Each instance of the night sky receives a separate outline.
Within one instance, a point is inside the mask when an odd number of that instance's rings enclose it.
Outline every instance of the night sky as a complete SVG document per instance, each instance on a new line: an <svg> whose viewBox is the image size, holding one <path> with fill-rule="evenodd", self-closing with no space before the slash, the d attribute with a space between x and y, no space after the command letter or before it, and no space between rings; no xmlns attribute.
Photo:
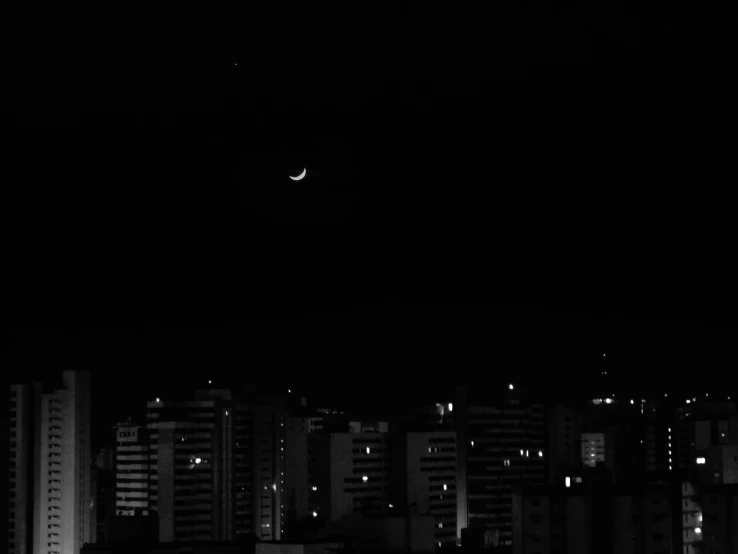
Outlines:
<svg viewBox="0 0 738 554"><path fill-rule="evenodd" d="M35 248L26 249L43 267L30 295L21 295L21 316L11 321L9 366L22 377L70 366L91 369L110 421L153 390L238 370L245 378L293 380L322 403L345 391L346 402L359 402L359 391L399 400L411 389L432 398L438 390L399 383L423 375L423 367L447 368L450 381L471 381L478 372L516 368L519 378L570 392L580 381L562 376L599 374L605 351L611 373L624 375L624 386L684 382L687 387L701 374L720 384L733 368L735 327L732 317L701 312L550 313L483 300L490 292L512 298L511 290L439 255L440 243L470 248L472 260L502 276L522 267L504 261L501 249L511 247L538 267L528 275L547 282L561 276L563 262L543 263L530 247L566 229L588 244L580 256L583 264L604 250L597 231L620 238L633 235L650 256L671 240L673 229L699 229L702 220L720 221L727 208L728 142L721 139L734 120L732 78L733 19L694 4L635 4L629 0L489 3L438 0L388 9L343 2L303 3L297 8L269 3L232 12L212 6L133 9L99 6L93 11L19 14L6 18L8 55L2 68L3 216L20 244L33 234L45 245L58 240L63 263L53 262ZM404 257L422 248L433 250L434 265L410 279L410 290L423 289L421 305L398 291L356 307L366 296L383 296L378 283L408 277L397 262L363 255L366 239L389 244L378 249ZM60 285L80 241L64 236L72 228L97 245L79 248L91 270L72 279L83 294ZM188 262L165 278L152 263L184 248ZM224 270L193 252L218 249L244 270ZM602 271L612 282L591 299L597 305L622 288L613 267ZM111 229L135 258L129 262L105 236ZM297 184L286 177L303 166L309 173ZM63 298L63 310L41 299L46 296ZM632 273L636 279L649 273L641 266ZM317 253L326 245L336 248L328 256ZM548 300L569 302L563 291ZM348 268L347 257L363 260Z"/></svg>
<svg viewBox="0 0 738 554"><path fill-rule="evenodd" d="M14 53L4 67L3 111L9 122L6 172L15 184L4 191L10 218L35 230L69 225L122 228L134 235L175 233L183 229L214 237L272 224L358 224L446 225L493 220L503 228L518 226L544 231L551 225L651 220L681 217L681 207L698 213L703 198L719 206L709 188L728 152L706 126L729 115L720 108L730 93L720 83L728 47L727 18L705 17L693 6L636 6L626 0L552 3L534 0L514 3L424 2L418 6L368 9L330 2L296 8L250 7L234 12L213 8L165 10L156 7L144 13L98 7L94 13L20 14L7 35ZM701 183L686 196L670 186L676 177ZM308 178L297 186L285 176L301 165L308 168Z"/></svg>

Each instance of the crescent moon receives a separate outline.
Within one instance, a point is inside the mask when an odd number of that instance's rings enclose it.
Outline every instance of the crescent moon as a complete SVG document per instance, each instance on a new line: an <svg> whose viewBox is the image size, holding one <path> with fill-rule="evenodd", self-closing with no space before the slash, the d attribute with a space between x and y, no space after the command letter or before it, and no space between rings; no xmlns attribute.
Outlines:
<svg viewBox="0 0 738 554"><path fill-rule="evenodd" d="M303 179L306 175L306 168L304 168L302 172L297 176L293 177L294 176L290 176L290 179L294 181L299 181Z"/></svg>

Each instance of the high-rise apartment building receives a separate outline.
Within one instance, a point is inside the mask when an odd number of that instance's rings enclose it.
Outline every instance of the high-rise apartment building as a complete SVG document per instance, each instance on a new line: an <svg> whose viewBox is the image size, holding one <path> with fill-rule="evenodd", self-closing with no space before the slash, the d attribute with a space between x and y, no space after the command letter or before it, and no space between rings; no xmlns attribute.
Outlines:
<svg viewBox="0 0 738 554"><path fill-rule="evenodd" d="M327 523L336 521L345 515L360 513L368 515L386 512L390 503L390 442L388 433L371 433L325 432L318 433L311 437L311 489L310 508L314 516Z"/></svg>
<svg viewBox="0 0 738 554"><path fill-rule="evenodd" d="M189 539L208 540L230 540L252 534L265 541L279 540L286 507L283 502L285 473L285 411L283 398L248 394L237 394L230 390L205 390L189 396L158 398L148 403L147 428L150 444L149 485L149 507L158 514L160 540L164 542Z"/></svg>
<svg viewBox="0 0 738 554"><path fill-rule="evenodd" d="M86 543L94 542L96 538L90 433L90 378L88 372L63 371L60 383L43 385L39 383L12 386L10 393L10 445L9 522L11 533L8 546L8 552L22 554L64 554L76 552Z"/></svg>
<svg viewBox="0 0 738 554"><path fill-rule="evenodd" d="M146 428L130 420L118 424L115 428L115 453L114 457L115 473L115 516L149 515L149 489L150 445Z"/></svg>
<svg viewBox="0 0 738 554"><path fill-rule="evenodd" d="M501 546L509 546L512 542L512 487L527 485L542 485L545 481L545 435L543 405L528 402L524 393L511 383L500 391L472 391L465 387L458 387L453 405L460 468L457 486L460 490L460 497L467 499L466 506L460 504L458 510L459 517L458 534L466 527L476 531L495 534L491 541Z"/></svg>
<svg viewBox="0 0 738 554"><path fill-rule="evenodd" d="M290 526L296 526L310 516L310 469L309 462L311 455L309 438L311 434L321 429L311 424L314 418L289 416L286 420L285 445L285 491L284 495L285 515L283 525L285 534Z"/></svg>
<svg viewBox="0 0 738 554"><path fill-rule="evenodd" d="M549 410L547 416L547 454L548 484L551 485L563 483L565 477L581 469L582 464L581 455L581 429L579 415L574 406L556 405Z"/></svg>
<svg viewBox="0 0 738 554"><path fill-rule="evenodd" d="M430 515L434 517L434 542L437 547L457 547L457 494L456 487L457 467L456 434L450 431L409 432L396 432L392 438L392 455L391 466L393 491L391 495L392 504L401 509L407 509L409 513L423 516Z"/></svg>
<svg viewBox="0 0 738 554"><path fill-rule="evenodd" d="M112 519L116 513L116 486L115 463L115 448L107 446L99 450L96 455L93 467L93 489L95 493L93 514L96 521L96 538L99 543L110 543L111 536L110 532ZM146 489L149 484L146 480Z"/></svg>
<svg viewBox="0 0 738 554"><path fill-rule="evenodd" d="M88 372L78 371L65 371L61 388L42 394L41 403L39 463L36 485L36 498L37 504L34 508L34 554L64 554L76 552L86 543L96 541L93 514L91 476L92 464L90 426L91 422L90 376Z"/></svg>
<svg viewBox="0 0 738 554"><path fill-rule="evenodd" d="M162 542L185 540L229 540L235 536L234 517L235 496L232 484L234 453L233 401L230 391L206 391L198 394L198 398L158 398L148 403L147 426L150 441L149 486L149 509L157 511L159 526L159 537Z"/></svg>
<svg viewBox="0 0 738 554"><path fill-rule="evenodd" d="M281 540L282 524L285 517L287 507L284 502L285 492L285 461L286 457L285 432L286 415L284 399L270 396L249 397L247 404L251 413L251 447L252 451L251 468L251 486L250 507L252 526L250 531L263 540Z"/></svg>

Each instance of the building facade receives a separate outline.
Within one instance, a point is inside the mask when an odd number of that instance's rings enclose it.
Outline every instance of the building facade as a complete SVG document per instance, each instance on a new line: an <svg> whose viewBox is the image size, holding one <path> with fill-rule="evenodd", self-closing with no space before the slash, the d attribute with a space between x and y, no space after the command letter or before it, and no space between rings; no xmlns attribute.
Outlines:
<svg viewBox="0 0 738 554"><path fill-rule="evenodd" d="M10 389L9 446L9 486L7 498L8 506L8 554L33 554L33 526L36 497L35 482L40 470L39 450L40 446L40 414L42 386L39 382L34 384L12 385Z"/></svg>
<svg viewBox="0 0 738 554"><path fill-rule="evenodd" d="M422 516L431 515L434 521L434 544L438 547L457 547L457 492L456 487L457 465L456 436L454 432L432 431L399 433L393 438L392 469L393 479L392 504L413 514Z"/></svg>
<svg viewBox="0 0 738 554"><path fill-rule="evenodd" d="M315 434L311 438L311 475L312 479L310 503L313 516L327 523L358 513L369 515L385 513L390 505L390 442L388 433L326 433Z"/></svg>
<svg viewBox="0 0 738 554"><path fill-rule="evenodd" d="M473 394L467 387L458 387L453 405L460 469L458 486L462 498L466 497L466 506L459 504L458 534L465 527L492 534L492 543L498 546L510 546L512 542L512 490L514 486L533 485L543 485L545 481L545 433L543 405L527 401L524 393L518 390L514 384L508 384L504 390Z"/></svg>
<svg viewBox="0 0 738 554"><path fill-rule="evenodd" d="M232 540L254 534L261 540L279 540L285 511L283 496L285 487L285 417L284 398L238 393L231 390L203 390L186 397L158 398L148 403L147 430L149 437L149 506L158 515L160 540L164 542L176 540Z"/></svg>
<svg viewBox="0 0 738 554"><path fill-rule="evenodd" d="M651 486L641 490L602 483L577 487L536 487L516 489L514 496L514 531L513 554L669 554L674 552L672 533L674 522L670 502L670 491L668 486Z"/></svg>
<svg viewBox="0 0 738 554"><path fill-rule="evenodd" d="M115 451L114 466L116 487L115 516L149 515L150 446L146 427L129 420L118 424L115 428Z"/></svg>
<svg viewBox="0 0 738 554"><path fill-rule="evenodd" d="M10 388L10 451L8 500L9 514L9 531L8 552L34 554L63 554L77 552L84 544L94 542L96 538L94 492L90 428L90 374L82 371L63 371L58 383L15 385Z"/></svg>

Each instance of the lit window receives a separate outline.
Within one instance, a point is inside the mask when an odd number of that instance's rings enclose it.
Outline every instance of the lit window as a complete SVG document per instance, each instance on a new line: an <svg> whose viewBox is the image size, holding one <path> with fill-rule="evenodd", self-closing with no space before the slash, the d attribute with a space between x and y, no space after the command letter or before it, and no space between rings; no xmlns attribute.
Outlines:
<svg viewBox="0 0 738 554"><path fill-rule="evenodd" d="M446 491L447 489L447 484L444 484L443 486L443 490Z"/></svg>
<svg viewBox="0 0 738 554"><path fill-rule="evenodd" d="M370 452L370 447L367 447L366 449L366 453L369 454Z"/></svg>
<svg viewBox="0 0 738 554"><path fill-rule="evenodd" d="M514 386L513 384L509 384L509 390L514 390Z"/></svg>
<svg viewBox="0 0 738 554"><path fill-rule="evenodd" d="M697 464L704 464L706 463L706 459L703 457L698 457L696 461Z"/></svg>
<svg viewBox="0 0 738 554"><path fill-rule="evenodd" d="M313 511L313 517L317 517L318 515L316 511Z"/></svg>
<svg viewBox="0 0 738 554"><path fill-rule="evenodd" d="M393 508L393 504L389 504L389 508Z"/></svg>
<svg viewBox="0 0 738 554"><path fill-rule="evenodd" d="M317 489L317 486L313 486L312 489L314 491L318 490Z"/></svg>
<svg viewBox="0 0 738 554"><path fill-rule="evenodd" d="M448 406L448 411L451 412L453 411L453 403L449 403Z"/></svg>
<svg viewBox="0 0 738 554"><path fill-rule="evenodd" d="M365 474L362 478L363 483L364 482L368 481L368 478Z"/></svg>
<svg viewBox="0 0 738 554"><path fill-rule="evenodd" d="M699 528L695 528L695 533L697 534L701 534L701 529Z"/></svg>
<svg viewBox="0 0 738 554"><path fill-rule="evenodd" d="M571 479L570 477L566 477L565 480L565 485L568 489L570 487L571 483Z"/></svg>
<svg viewBox="0 0 738 554"><path fill-rule="evenodd" d="M634 404L634 400L632 398L630 401L631 404Z"/></svg>
<svg viewBox="0 0 738 554"><path fill-rule="evenodd" d="M473 439L471 442L471 446L474 447L474 442Z"/></svg>
<svg viewBox="0 0 738 554"><path fill-rule="evenodd" d="M543 452L541 451L539 451L539 457L543 457Z"/></svg>
<svg viewBox="0 0 738 554"><path fill-rule="evenodd" d="M610 404L612 403L612 399L608 398L604 400L606 404Z"/></svg>

